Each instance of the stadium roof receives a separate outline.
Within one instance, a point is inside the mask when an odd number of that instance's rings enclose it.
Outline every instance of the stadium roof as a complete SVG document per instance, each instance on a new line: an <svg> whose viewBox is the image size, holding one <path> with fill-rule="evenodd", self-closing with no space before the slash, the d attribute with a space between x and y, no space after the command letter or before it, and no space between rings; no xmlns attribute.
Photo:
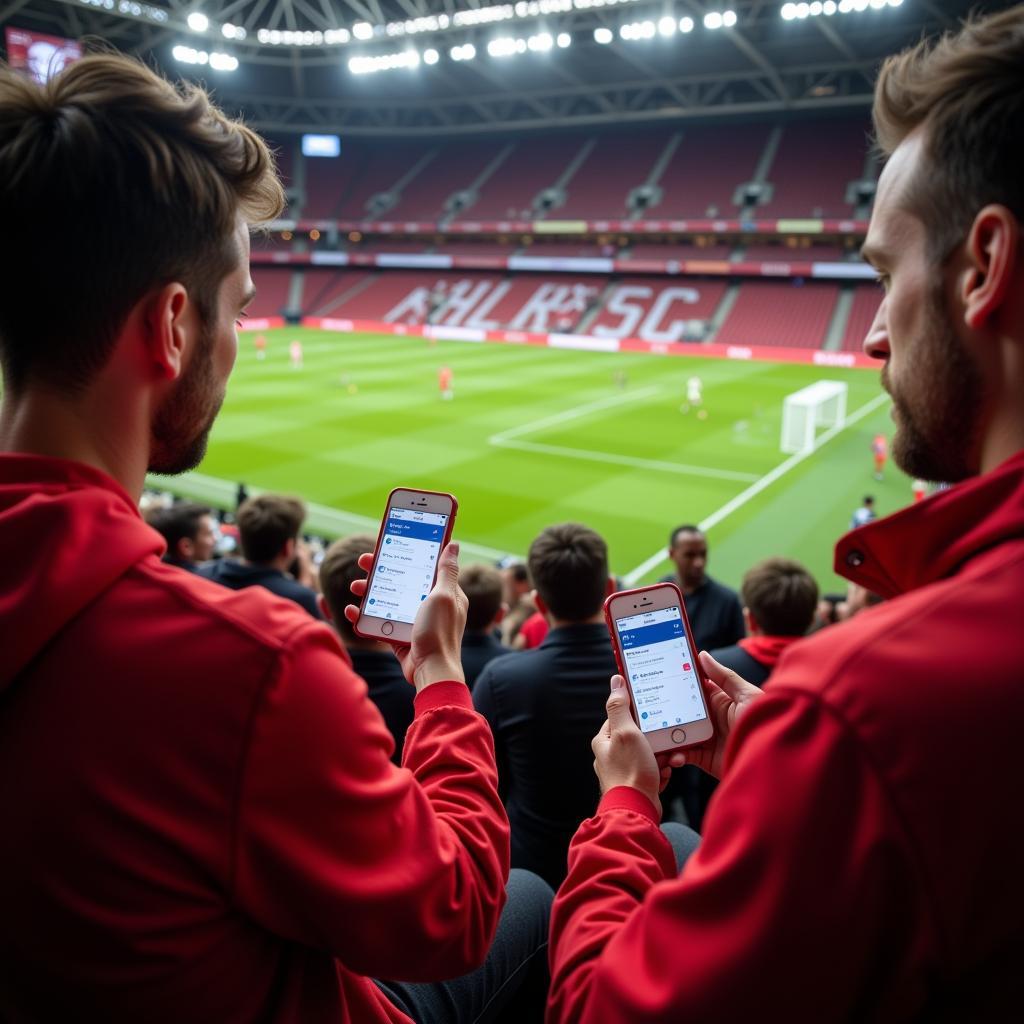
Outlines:
<svg viewBox="0 0 1024 1024"><path fill-rule="evenodd" d="M349 135L410 136L579 127L689 118L757 117L787 112L867 108L879 60L922 36L954 27L973 5L959 0L830 0L801 4L742 0L708 3L701 0L520 0L507 3L456 0L166 0L0 0L0 23L70 38L95 36L156 63L169 73L193 76L212 86L225 108L243 111L250 122L266 131L339 131ZM987 11L1009 7L1011 3L987 3Z"/></svg>

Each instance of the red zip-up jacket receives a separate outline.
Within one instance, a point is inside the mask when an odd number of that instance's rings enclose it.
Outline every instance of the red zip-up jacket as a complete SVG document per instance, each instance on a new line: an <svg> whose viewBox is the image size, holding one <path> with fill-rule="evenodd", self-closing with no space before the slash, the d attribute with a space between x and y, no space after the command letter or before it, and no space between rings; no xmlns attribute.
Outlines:
<svg viewBox="0 0 1024 1024"><path fill-rule="evenodd" d="M631 788L612 789L572 841L567 879L557 895L552 916L549 1022L786 1021L1000 1020L1019 1017L1024 1001L1024 789L1017 756L1024 745L1024 465L1023 452L990 473L847 535L837 547L837 569L890 600L791 647L783 656L765 695L740 719L728 742L724 777L707 814L702 844L677 878L672 854L646 797Z"/></svg>
<svg viewBox="0 0 1024 1024"><path fill-rule="evenodd" d="M440 682L419 693L400 768L391 764L392 738L331 631L291 603L257 587L235 592L159 561L164 545L116 483L95 469L59 460L3 455L0 463L0 1020L196 1022L394 1022L408 1019L388 1003L370 978L419 981L456 977L483 962L502 908L509 855L508 825L497 794L492 737L461 682Z"/></svg>

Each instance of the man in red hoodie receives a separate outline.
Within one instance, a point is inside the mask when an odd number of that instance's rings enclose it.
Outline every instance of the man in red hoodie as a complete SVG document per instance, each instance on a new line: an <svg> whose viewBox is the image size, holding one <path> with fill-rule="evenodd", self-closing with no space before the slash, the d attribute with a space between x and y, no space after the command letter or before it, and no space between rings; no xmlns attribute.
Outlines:
<svg viewBox="0 0 1024 1024"><path fill-rule="evenodd" d="M182 472L200 461L237 351L235 322L252 298L248 224L277 216L284 200L269 152L256 134L224 117L197 87L175 88L135 61L106 54L83 59L43 86L0 69L0 221L19 249L0 280L0 347L5 389L0 416L0 651L0 1020L398 1022L476 1019L483 1005L500 1006L543 946L546 915L542 882L518 877L512 917L502 914L509 857L509 828L497 793L492 738L464 686L458 643L466 617L454 544L441 554L439 582L422 606L401 662L418 694L400 768L390 762L393 740L330 629L260 587L234 592L161 562L165 543L136 510L146 471Z"/></svg>
<svg viewBox="0 0 1024 1024"><path fill-rule="evenodd" d="M894 459L910 476L960 482L944 492L853 532L837 546L836 569L888 600L787 649L763 693L702 654L717 733L710 745L668 760L694 762L723 780L708 813L701 845L677 876L672 850L658 826L660 768L631 717L620 677L613 678L607 722L593 742L603 801L575 836L552 916L550 1022L809 1021L1000 1020L1020 1014L1024 947L1024 822L1016 757L1024 730L1024 634L1020 607L1024 560L1024 8L1016 6L886 62L877 85L874 115L880 145L887 157L864 250L886 289L864 349L885 363L882 379L894 402Z"/></svg>

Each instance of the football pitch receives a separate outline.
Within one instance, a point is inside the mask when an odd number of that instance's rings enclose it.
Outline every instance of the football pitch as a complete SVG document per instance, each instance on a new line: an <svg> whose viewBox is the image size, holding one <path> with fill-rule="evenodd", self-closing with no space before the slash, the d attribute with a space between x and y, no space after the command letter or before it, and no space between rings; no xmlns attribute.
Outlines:
<svg viewBox="0 0 1024 1024"><path fill-rule="evenodd" d="M455 535L463 543L463 562L523 554L542 527L572 519L599 530L609 543L612 570L632 582L649 582L671 569L663 557L670 528L685 522L704 524L710 538L710 573L734 587L752 562L772 554L798 558L810 568L824 590L837 589L831 551L865 493L873 493L882 515L911 502L910 482L890 463L883 482L873 480L870 440L878 430L892 435L889 404L876 371L457 342L284 328L267 332L266 358L257 361L252 335L241 335L239 356L205 461L194 474L149 481L181 494L231 507L239 480L251 489L296 493L311 504L309 529L331 536L375 530L389 489L401 485L451 491L460 503ZM844 380L849 387L846 427L823 434L814 453L787 457L779 448L783 398L819 379ZM696 373L702 380L705 417L684 408L687 379ZM442 401L437 376L442 365L453 370L454 399ZM287 348L294 338L302 341L305 365L292 368Z"/></svg>

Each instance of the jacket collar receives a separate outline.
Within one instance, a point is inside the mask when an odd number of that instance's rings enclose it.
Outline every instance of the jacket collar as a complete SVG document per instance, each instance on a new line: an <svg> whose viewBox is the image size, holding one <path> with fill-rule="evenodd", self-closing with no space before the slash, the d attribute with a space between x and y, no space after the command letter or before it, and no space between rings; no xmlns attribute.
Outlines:
<svg viewBox="0 0 1024 1024"><path fill-rule="evenodd" d="M835 549L835 572L887 599L955 574L969 559L1009 539L1024 536L1024 450L985 475L973 478L880 520L855 529L840 539Z"/></svg>

